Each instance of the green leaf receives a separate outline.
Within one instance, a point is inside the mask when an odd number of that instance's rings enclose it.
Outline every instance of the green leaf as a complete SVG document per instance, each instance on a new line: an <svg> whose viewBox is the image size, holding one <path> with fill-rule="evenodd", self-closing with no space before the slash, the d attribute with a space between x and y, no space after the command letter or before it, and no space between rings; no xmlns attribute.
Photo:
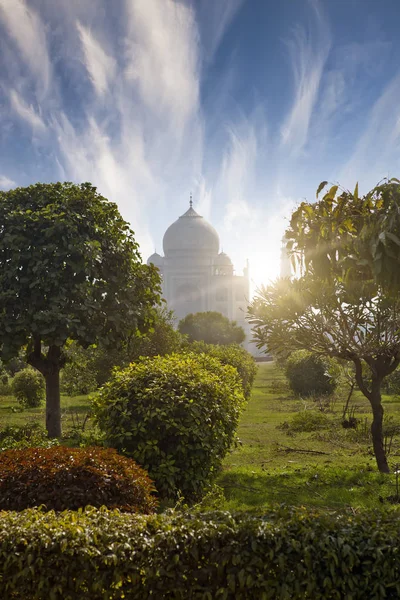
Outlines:
<svg viewBox="0 0 400 600"><path fill-rule="evenodd" d="M386 234L386 236L390 239L398 246L400 246L400 240L396 235L391 232L387 231Z"/></svg>
<svg viewBox="0 0 400 600"><path fill-rule="evenodd" d="M322 190L328 183L328 181L322 181L319 185L316 192L316 197L318 198L319 195Z"/></svg>
<svg viewBox="0 0 400 600"><path fill-rule="evenodd" d="M334 199L338 189L338 185L335 185L331 187L327 194L326 193L324 197L325 201L327 199L332 200Z"/></svg>

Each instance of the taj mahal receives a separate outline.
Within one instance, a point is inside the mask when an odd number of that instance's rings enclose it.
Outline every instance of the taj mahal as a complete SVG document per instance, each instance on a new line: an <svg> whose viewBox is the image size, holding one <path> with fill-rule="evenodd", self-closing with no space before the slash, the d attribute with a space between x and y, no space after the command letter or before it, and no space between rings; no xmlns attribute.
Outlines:
<svg viewBox="0 0 400 600"><path fill-rule="evenodd" d="M248 332L248 325L245 319L246 310L249 300L249 280L248 265L244 268L243 275L236 275L230 256L220 251L220 242L218 234L214 227L193 209L191 197L188 210L168 227L163 238L163 257L156 252L150 256L147 262L155 265L160 271L162 277L163 295L169 309L173 310L178 321L190 313L210 311L218 311L231 320L234 320Z"/></svg>

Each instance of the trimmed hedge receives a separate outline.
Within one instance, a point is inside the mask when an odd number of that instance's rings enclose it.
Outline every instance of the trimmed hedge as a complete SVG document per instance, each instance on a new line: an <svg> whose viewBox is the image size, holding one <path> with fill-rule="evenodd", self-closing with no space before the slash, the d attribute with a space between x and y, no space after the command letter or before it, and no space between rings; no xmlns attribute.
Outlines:
<svg viewBox="0 0 400 600"><path fill-rule="evenodd" d="M304 509L279 509L260 518L219 512L203 514L185 514L177 513L145 517L89 508L86 512L44 513L34 509L20 513L0 513L0 598L22 600L76 600L83 597L92 600L144 600L152 598L162 599L287 600L394 600L400 598L400 510L366 512L356 515L332 513L324 514Z"/></svg>
<svg viewBox="0 0 400 600"><path fill-rule="evenodd" d="M188 351L196 353L204 353L218 359L223 364L232 366L237 369L242 384L244 396L248 400L250 397L252 387L257 370L257 366L253 357L250 353L240 346L236 344L226 345L221 345L207 344L204 342L193 342L188 347Z"/></svg>
<svg viewBox="0 0 400 600"><path fill-rule="evenodd" d="M43 505L49 510L77 509L88 505L100 507L118 508L125 511L151 513L156 509L157 502L152 493L155 489L146 472L131 459L118 455L114 449L90 448L81 449L58 446L51 448L39 448L13 449L0 452L0 510L12 510L19 511L32 507Z"/></svg>
<svg viewBox="0 0 400 600"><path fill-rule="evenodd" d="M123 370L116 371L110 381L106 383L93 403L94 414L100 429L104 432L107 445L111 446L132 457L148 471L161 497L165 499L177 499L180 492L188 503L198 499L205 487L215 475L234 440L239 417L244 400L238 374L234 367L222 365L220 361L204 354L173 354L165 357L143 358Z"/></svg>

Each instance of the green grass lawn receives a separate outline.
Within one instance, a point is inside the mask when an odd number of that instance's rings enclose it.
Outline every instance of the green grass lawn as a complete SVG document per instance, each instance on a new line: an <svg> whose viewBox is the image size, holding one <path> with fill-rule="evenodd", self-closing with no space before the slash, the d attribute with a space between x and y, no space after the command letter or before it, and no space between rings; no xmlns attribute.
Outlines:
<svg viewBox="0 0 400 600"><path fill-rule="evenodd" d="M388 496L395 494L395 475L383 476L377 470L369 436L371 414L368 401L359 393L355 394L351 404L356 406L355 415L359 420L358 430L345 430L340 423L347 390L340 391L323 413L314 401L296 399L291 395L282 372L272 363L262 363L259 367L250 401L241 419L238 434L241 444L225 459L222 473L216 482L223 488L226 499L225 509L234 510L251 510L258 511L272 504L304 505L324 507L332 509L348 507L354 508L382 506ZM306 416L321 415L325 426L312 431L291 434L290 429L280 428L285 423L290 424L292 418L301 411L308 412ZM385 418L400 423L400 400L390 396L384 398ZM394 437L388 459L393 468L400 460L400 439Z"/></svg>
<svg viewBox="0 0 400 600"><path fill-rule="evenodd" d="M20 405L13 396L0 396L0 428L3 429L8 426L22 426L28 423L38 423L45 428L45 412L44 403L41 407L30 409L21 409ZM90 409L88 396L80 396L72 397L61 395L62 426L63 432L67 440L71 430L75 427L81 427ZM86 422L86 427L90 427L90 423Z"/></svg>

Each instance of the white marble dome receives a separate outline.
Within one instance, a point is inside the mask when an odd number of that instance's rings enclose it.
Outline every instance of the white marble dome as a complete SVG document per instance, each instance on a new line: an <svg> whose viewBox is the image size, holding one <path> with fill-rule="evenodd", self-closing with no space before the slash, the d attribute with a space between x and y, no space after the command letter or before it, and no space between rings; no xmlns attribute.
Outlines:
<svg viewBox="0 0 400 600"><path fill-rule="evenodd" d="M230 258L225 252L220 252L222 253L219 253L214 262L215 265L227 266L231 266L232 264L232 262Z"/></svg>
<svg viewBox="0 0 400 600"><path fill-rule="evenodd" d="M148 265L152 264L157 267L160 268L163 266L164 262L164 261L163 257L156 252L155 252L148 258L147 263Z"/></svg>
<svg viewBox="0 0 400 600"><path fill-rule="evenodd" d="M169 226L164 235L163 242L164 256L171 257L179 255L187 255L200 254L204 256L208 255L214 257L218 254L219 248L219 236L215 229L201 216L190 206L187 212L182 215L173 223Z"/></svg>

